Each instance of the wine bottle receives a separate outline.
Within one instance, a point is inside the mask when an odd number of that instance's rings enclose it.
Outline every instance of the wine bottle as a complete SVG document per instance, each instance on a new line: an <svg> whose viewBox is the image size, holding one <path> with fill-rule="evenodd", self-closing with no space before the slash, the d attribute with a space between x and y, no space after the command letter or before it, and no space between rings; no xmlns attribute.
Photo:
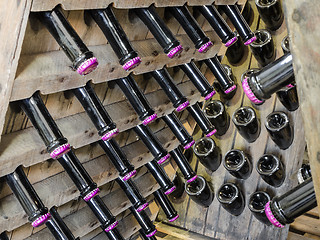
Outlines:
<svg viewBox="0 0 320 240"><path fill-rule="evenodd" d="M28 216L28 220L33 227L38 227L42 225L50 219L51 215L46 208L36 192L30 183L21 166L18 166L16 170L13 173L6 175L6 181L9 186L22 207Z"/></svg>
<svg viewBox="0 0 320 240"><path fill-rule="evenodd" d="M6 232L2 232L0 235L0 240L9 240L8 236L7 236Z"/></svg>
<svg viewBox="0 0 320 240"><path fill-rule="evenodd" d="M159 190L155 191L153 194L155 198L157 203L158 203L164 212L169 222L172 222L179 218L179 215L172 204L168 198L163 192L160 188Z"/></svg>
<svg viewBox="0 0 320 240"><path fill-rule="evenodd" d="M81 197L89 206L102 225L101 227L107 232L114 228L118 223L115 218L98 195L99 191L100 191L96 184L84 168L72 150L65 137L63 136L55 122L45 106L38 92L35 92L31 98L25 99L20 102L20 105L30 120L44 142L50 155L53 159L57 159L76 186L80 192Z"/></svg>
<svg viewBox="0 0 320 240"><path fill-rule="evenodd" d="M227 16L231 21L234 26L242 39L245 45L249 45L250 44L256 40L256 37L241 14L238 8L234 5L221 5L222 10L224 11Z"/></svg>
<svg viewBox="0 0 320 240"><path fill-rule="evenodd" d="M203 112L201 110L198 102L197 101L194 105L187 107L187 109L188 111L197 123L201 129L204 134L208 137L209 137L216 133L217 131L213 125L211 123L205 116Z"/></svg>
<svg viewBox="0 0 320 240"><path fill-rule="evenodd" d="M237 88L235 84L227 74L227 73L216 56L212 58L204 60L205 64L207 65L210 70L214 75L220 86L222 90L225 94L233 94L236 92L236 88Z"/></svg>
<svg viewBox="0 0 320 240"><path fill-rule="evenodd" d="M115 123L114 123L101 102L90 83L87 83L85 87L81 87L79 88L73 89L73 92L81 104L93 123L98 131L98 133L102 140L108 140L115 136L119 133L119 129L117 128Z"/></svg>
<svg viewBox="0 0 320 240"><path fill-rule="evenodd" d="M254 31L254 33L257 39L253 42L250 45L251 52L252 52L256 60L258 61L259 65L263 67L274 61L275 57L275 49L273 39L271 33L266 30L259 30L261 29Z"/></svg>
<svg viewBox="0 0 320 240"><path fill-rule="evenodd" d="M280 111L276 111L271 113L266 117L265 126L269 134L271 139L278 145L280 149L284 150L288 148L289 148L293 141L294 137L294 132L293 127L289 120L289 118L286 113Z"/></svg>
<svg viewBox="0 0 320 240"><path fill-rule="evenodd" d="M218 189L217 194L217 198L220 203L223 207L226 210L231 214L235 216L239 216L243 211L245 207L245 200L241 190L239 188L236 184L229 182L230 183L225 183Z"/></svg>
<svg viewBox="0 0 320 240"><path fill-rule="evenodd" d="M191 182L195 180L197 177L196 173L193 170L186 158L183 154L179 147L171 151L170 154L176 163L187 182Z"/></svg>
<svg viewBox="0 0 320 240"><path fill-rule="evenodd" d="M176 189L175 185L172 183L168 177L165 172L159 165L155 160L153 160L149 162L145 164L145 165L149 171L153 176L156 180L159 185L166 195L168 195Z"/></svg>
<svg viewBox="0 0 320 240"><path fill-rule="evenodd" d="M245 139L250 143L254 142L259 136L261 131L260 124L253 108L246 106L243 107L237 108L233 114L232 119L232 120L241 136Z"/></svg>
<svg viewBox="0 0 320 240"><path fill-rule="evenodd" d="M195 142L192 137L185 128L174 112L171 113L162 117L162 118L167 125L171 130L182 145L184 149L187 149L191 147Z"/></svg>
<svg viewBox="0 0 320 240"><path fill-rule="evenodd" d="M267 225L271 225L271 224L266 215L264 209L265 209L265 205L271 200L270 196L267 192L263 191L257 191L250 195L248 206L253 215L260 221L265 224Z"/></svg>
<svg viewBox="0 0 320 240"><path fill-rule="evenodd" d="M252 164L247 155L242 151L238 149L232 149L226 153L223 160L223 164L227 171L232 175L237 178L242 179L247 179L250 175L252 171Z"/></svg>
<svg viewBox="0 0 320 240"><path fill-rule="evenodd" d="M141 60L137 53L133 48L128 38L123 29L116 18L110 6L105 9L101 9L89 10L92 17L98 25L104 34L113 50L119 59L120 64L122 65L123 69L127 71L131 70L136 67L141 63Z"/></svg>
<svg viewBox="0 0 320 240"><path fill-rule="evenodd" d="M311 178L312 177L310 165L308 164L302 164L301 168L298 171L297 175L298 183L300 184L309 178Z"/></svg>
<svg viewBox="0 0 320 240"><path fill-rule="evenodd" d="M189 101L187 101L187 99L181 92L173 82L173 80L166 68L162 68L164 69L156 70L151 72L152 77L155 79L164 91L173 105L176 109L177 113L181 111L189 105Z"/></svg>
<svg viewBox="0 0 320 240"><path fill-rule="evenodd" d="M180 65L180 67L191 81L198 90L200 93L202 97L204 97L205 100L208 100L213 97L216 92L215 91L212 86L210 86L209 82L193 62L192 61L189 63L187 63Z"/></svg>
<svg viewBox="0 0 320 240"><path fill-rule="evenodd" d="M198 52L203 53L207 52L209 49L213 44L210 40L205 34L197 22L191 14L188 9L186 5L182 6L176 7L170 7L168 8L173 16L174 16L183 28L189 37L195 45L195 48L198 49Z"/></svg>
<svg viewBox="0 0 320 240"><path fill-rule="evenodd" d="M105 152L106 154L113 164L118 171L121 178L125 181L126 181L132 177L136 174L136 170L135 170L133 165L131 164L115 139L111 139L107 141L105 141L99 140L98 142L99 144Z"/></svg>
<svg viewBox="0 0 320 240"><path fill-rule="evenodd" d="M282 25L284 18L284 14L282 8L281 1L277 0L270 1L264 0L255 0L255 3L261 18L266 25L267 28L273 31L277 30Z"/></svg>
<svg viewBox="0 0 320 240"><path fill-rule="evenodd" d="M152 237L157 231L157 230L152 222L146 213L143 211L138 212L135 208L131 207L130 206L130 210L135 217L141 227L143 232L145 233L147 237Z"/></svg>
<svg viewBox="0 0 320 240"><path fill-rule="evenodd" d="M66 18L63 14L59 6L57 6L51 11L38 12L37 15L38 19L43 23L51 34L55 39L72 63L72 68L77 71L80 75L84 75L88 74L94 70L97 66L98 62L96 58L83 42L79 36L70 24Z"/></svg>
<svg viewBox="0 0 320 240"><path fill-rule="evenodd" d="M212 171L216 171L219 167L221 163L222 159L221 152L220 148L218 147L213 139L206 137L204 137L197 140L193 148L195 155L196 155L203 166Z"/></svg>
<svg viewBox="0 0 320 240"><path fill-rule="evenodd" d="M117 177L116 181L124 192L130 201L133 207L139 212L143 210L148 206L148 202L146 200L140 193L134 182L130 179L126 181L125 181L121 178Z"/></svg>
<svg viewBox="0 0 320 240"><path fill-rule="evenodd" d="M57 240L80 240L80 238L78 236L76 239L70 230L64 222L60 216L55 206L50 209L51 218L45 223L47 227L55 238Z"/></svg>
<svg viewBox="0 0 320 240"><path fill-rule="evenodd" d="M183 47L181 46L179 42L174 36L170 30L156 12L154 5L149 6L151 7L145 8L138 8L134 9L134 10L137 15L144 23L148 28L158 42L161 46L169 58L173 58L179 55L183 51Z"/></svg>
<svg viewBox="0 0 320 240"><path fill-rule="evenodd" d="M149 127L142 124L135 126L134 130L139 137L150 151L159 165L165 162L170 158L170 154L163 148L160 142L156 136L154 134Z"/></svg>
<svg viewBox="0 0 320 240"><path fill-rule="evenodd" d="M295 187L287 192L279 196L274 197L271 201L267 203L265 207L265 211L266 215L271 223L275 226L279 228L283 228L287 224L293 223L296 218L307 212L317 206L316 195L314 189L312 178L309 178L304 182Z"/></svg>
<svg viewBox="0 0 320 240"><path fill-rule="evenodd" d="M133 75L130 75L124 78L117 79L116 82L119 86L127 98L142 122L145 125L149 124L157 118L157 113L156 115L150 104L132 76Z"/></svg>
<svg viewBox="0 0 320 240"><path fill-rule="evenodd" d="M275 61L269 64L260 70L251 74L246 78L242 82L243 89L249 99L254 103L259 104L263 103L263 100L270 98L272 94L279 90L283 87L291 83L293 74L292 56L289 52Z"/></svg>
<svg viewBox="0 0 320 240"><path fill-rule="evenodd" d="M203 206L207 208L208 207L209 207L212 202L214 198L214 194L211 188L205 178L199 175L196 179L195 181L189 182L185 182L185 190L186 192L192 200L198 204Z"/></svg>
<svg viewBox="0 0 320 240"><path fill-rule="evenodd" d="M226 47L228 47L235 43L237 40L237 35L233 32L232 32L230 28L222 17L214 6L210 5L206 5L208 6L200 6L197 8L201 13L207 20L219 37Z"/></svg>

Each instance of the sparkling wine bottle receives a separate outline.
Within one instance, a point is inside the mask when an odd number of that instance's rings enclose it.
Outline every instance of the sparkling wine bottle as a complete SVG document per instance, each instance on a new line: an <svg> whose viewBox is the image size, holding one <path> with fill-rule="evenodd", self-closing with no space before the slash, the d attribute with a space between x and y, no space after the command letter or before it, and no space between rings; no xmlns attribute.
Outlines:
<svg viewBox="0 0 320 240"><path fill-rule="evenodd" d="M141 60L137 53L133 48L128 38L115 16L110 6L105 9L88 10L91 15L102 31L107 39L110 45L119 59L119 61L122 66L124 70L128 71L136 67L140 64Z"/></svg>
<svg viewBox="0 0 320 240"><path fill-rule="evenodd" d="M237 88L234 82L227 74L227 73L224 68L221 64L217 57L218 56L212 57L214 58L204 60L205 64L207 65L210 70L214 75L220 86L222 91L226 94L231 95L233 96L235 93Z"/></svg>
<svg viewBox="0 0 320 240"><path fill-rule="evenodd" d="M191 147L195 142L192 137L185 128L174 112L171 113L162 117L162 118L164 121L169 127L174 134L180 142L185 150Z"/></svg>
<svg viewBox="0 0 320 240"><path fill-rule="evenodd" d="M159 165L155 160L153 160L149 162L145 164L145 165L149 171L153 176L156 180L165 194L168 195L176 189L175 185L172 183L168 177L165 172Z"/></svg>
<svg viewBox="0 0 320 240"><path fill-rule="evenodd" d="M77 71L81 75L85 75L93 71L97 66L98 62L91 51L87 47L73 28L67 20L58 6L51 11L39 12L37 14L38 19L43 23L51 34L55 39L65 53L72 63L72 68Z"/></svg>
<svg viewBox="0 0 320 240"><path fill-rule="evenodd" d="M304 182L295 187L287 192L279 196L274 197L271 201L266 204L265 208L265 212L270 222L275 226L279 228L283 228L287 224L293 223L296 218L307 212L317 206L316 197L312 180L311 177Z"/></svg>
<svg viewBox="0 0 320 240"><path fill-rule="evenodd" d="M152 77L155 79L164 91L173 105L176 109L177 112L179 112L186 108L189 104L189 102L187 99L181 92L174 83L172 78L165 67L162 69L151 72Z"/></svg>
<svg viewBox="0 0 320 240"><path fill-rule="evenodd" d="M179 216L177 212L172 204L168 198L163 192L160 188L159 190L155 191L153 194L156 200L156 202L160 205L170 223L176 220Z"/></svg>
<svg viewBox="0 0 320 240"><path fill-rule="evenodd" d="M205 100L209 100L216 93L212 86L210 86L209 82L197 67L194 63L195 62L189 62L191 63L187 63L180 65L180 67L184 72L187 76L192 82L201 94L201 96L205 98Z"/></svg>
<svg viewBox="0 0 320 240"><path fill-rule="evenodd" d="M156 119L157 115L152 108L150 104L132 76L130 74L128 77L117 79L116 82L119 86L138 115L143 124L146 125L150 123Z"/></svg>
<svg viewBox="0 0 320 240"><path fill-rule="evenodd" d="M208 6L201 6L197 8L201 13L207 20L219 37L226 47L228 47L235 43L237 40L237 35L233 32L232 32L230 28L222 17L214 6L210 5L206 5Z"/></svg>
<svg viewBox="0 0 320 240"><path fill-rule="evenodd" d="M68 143L66 138L63 136L55 122L45 106L38 92L36 92L31 98L22 100L19 104L30 120L45 144L50 155L53 159L57 159L76 186L80 192L81 197L88 205L100 222L103 229L107 232L114 228L118 223L107 207L101 199L98 194L100 190L85 169L76 156Z"/></svg>
<svg viewBox="0 0 320 240"><path fill-rule="evenodd" d="M135 209L136 208L130 207L130 210L135 217L141 227L143 232L145 233L147 237L152 237L157 231L157 230L152 222L148 216L144 211L140 211L140 212Z"/></svg>
<svg viewBox="0 0 320 240"><path fill-rule="evenodd" d="M174 36L170 30L156 12L154 5L149 6L151 7L145 8L140 8L134 9L134 10L137 15L144 23L149 29L150 31L161 46L169 58L174 58L174 57L179 55L183 50L183 49L179 42Z"/></svg>
<svg viewBox="0 0 320 240"><path fill-rule="evenodd" d="M195 45L196 49L198 49L198 52L203 53L207 52L209 49L213 44L210 40L205 34L197 22L191 14L185 4L184 6L174 7L170 7L169 9L171 13L177 20L181 25L189 37Z"/></svg>
<svg viewBox="0 0 320 240"><path fill-rule="evenodd" d="M139 137L150 151L159 165L165 162L170 158L170 154L163 148L160 142L156 136L154 134L149 127L142 124L135 126L134 130L137 134Z"/></svg>
<svg viewBox="0 0 320 240"><path fill-rule="evenodd" d="M221 5L222 10L226 13L227 17L229 18L239 34L243 41L245 45L249 45L250 44L256 40L256 37L241 14L238 8L234 5Z"/></svg>
<svg viewBox="0 0 320 240"><path fill-rule="evenodd" d="M289 52L275 61L269 64L260 70L251 74L246 78L242 82L243 89L249 99L254 103L258 104L262 104L264 99L270 98L272 94L279 90L283 87L291 83L293 74L292 56Z"/></svg>

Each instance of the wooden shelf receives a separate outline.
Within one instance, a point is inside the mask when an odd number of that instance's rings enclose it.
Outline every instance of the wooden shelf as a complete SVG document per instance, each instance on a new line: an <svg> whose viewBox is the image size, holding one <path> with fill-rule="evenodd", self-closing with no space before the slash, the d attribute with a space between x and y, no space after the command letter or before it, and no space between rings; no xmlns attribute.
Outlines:
<svg viewBox="0 0 320 240"><path fill-rule="evenodd" d="M63 51L56 51L31 55L22 55L20 59L18 68L10 100L13 101L27 98L31 96L35 91L39 90L44 95L84 86L90 79L94 83L99 83L117 79L122 77L126 77L129 73L123 70L111 48L110 45L91 46L90 48L95 54L99 61L99 66L94 72L84 77L73 71L68 67L70 64L69 60L65 55ZM142 60L141 64L133 70L133 74L137 75L163 68L164 66L171 67L190 62L192 58L197 61L210 58L225 51L224 48L213 32L208 32L208 34L214 42L214 46L205 54L201 54L195 49L193 44L186 35L177 36L185 50L179 58L175 59L169 59L162 51L158 43L153 39L149 39L141 41L132 42L134 47L137 51Z"/></svg>
<svg viewBox="0 0 320 240"><path fill-rule="evenodd" d="M48 11L54 8L56 5L61 4L64 9L68 10L91 9L98 9L105 8L111 4L116 8L137 8L148 7L152 4L155 4L156 7L179 6L185 5L186 0L165 1L163 0L143 0L125 1L103 0L92 1L80 0L53 0L49 2L45 0L33 0L31 11ZM236 0L188 0L187 3L189 6L204 5L209 5L213 4L219 5L234 4L238 1Z"/></svg>

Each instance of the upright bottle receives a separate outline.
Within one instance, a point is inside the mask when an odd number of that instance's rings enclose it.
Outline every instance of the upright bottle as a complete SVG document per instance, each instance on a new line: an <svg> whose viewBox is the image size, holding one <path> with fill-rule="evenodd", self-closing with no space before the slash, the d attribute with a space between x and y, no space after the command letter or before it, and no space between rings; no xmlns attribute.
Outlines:
<svg viewBox="0 0 320 240"><path fill-rule="evenodd" d="M43 23L60 46L72 63L72 68L77 71L81 75L85 75L93 71L97 66L98 62L91 51L87 47L73 28L67 20L58 6L51 11L39 12L37 14L38 19Z"/></svg>
<svg viewBox="0 0 320 240"><path fill-rule="evenodd" d="M105 9L88 10L91 15L102 31L107 39L110 45L119 59L119 62L122 66L124 70L128 71L136 67L140 64L141 60L137 53L133 48L128 38L123 29L116 18L110 6Z"/></svg>
<svg viewBox="0 0 320 240"><path fill-rule="evenodd" d="M214 6L210 5L206 5L208 6L201 6L197 8L201 13L207 20L219 37L226 47L228 47L235 43L237 41L237 37L236 33L232 32L230 28L222 17Z"/></svg>
<svg viewBox="0 0 320 240"><path fill-rule="evenodd" d="M234 26L242 39L245 45L249 45L250 44L254 41L256 40L256 38L254 34L251 30L247 23L241 14L237 6L233 5L221 5L222 10L224 11L227 16L231 21Z"/></svg>
<svg viewBox="0 0 320 240"><path fill-rule="evenodd" d="M258 104L262 104L264 99L270 98L272 94L279 90L283 87L291 83L293 74L292 56L289 52L275 61L269 64L263 68L258 71L251 74L246 78L242 82L243 89L247 96L253 103Z"/></svg>
<svg viewBox="0 0 320 240"><path fill-rule="evenodd" d="M53 159L57 159L76 186L80 192L81 197L88 205L100 222L102 227L105 232L112 230L118 223L98 194L100 190L85 169L78 159L68 143L67 139L63 136L55 122L45 106L38 92L36 92L31 98L22 100L19 104L30 120L45 144L50 155Z"/></svg>
<svg viewBox="0 0 320 240"><path fill-rule="evenodd" d="M179 42L174 36L170 30L156 12L154 5L149 6L151 7L145 8L140 8L134 9L134 10L137 15L144 23L149 29L150 31L161 46L169 58L174 58L174 57L179 55L183 50L183 49Z"/></svg>
<svg viewBox="0 0 320 240"><path fill-rule="evenodd" d="M271 223L275 226L279 228L283 228L287 224L291 223L298 217L312 209L317 206L316 197L312 180L312 178L309 178L302 183L295 187L289 191L279 196L274 197L271 201L267 203L265 207L265 211L266 215Z"/></svg>
<svg viewBox="0 0 320 240"><path fill-rule="evenodd" d="M166 68L162 68L162 69L151 72L152 77L155 79L164 91L173 105L176 109L176 111L180 112L181 111L189 105L189 101L187 99L181 92L174 83L172 78L168 72Z"/></svg>
<svg viewBox="0 0 320 240"><path fill-rule="evenodd" d="M195 48L198 49L198 52L203 53L207 52L209 49L213 44L210 40L205 34L197 22L191 14L185 4L184 6L174 7L170 7L169 9L171 13L177 20L181 25L189 37L195 45Z"/></svg>
<svg viewBox="0 0 320 240"><path fill-rule="evenodd" d="M145 126L146 125L150 123L156 119L157 115L152 108L150 104L132 76L130 75L124 78L117 79L116 82L123 92L139 117L139 118Z"/></svg>

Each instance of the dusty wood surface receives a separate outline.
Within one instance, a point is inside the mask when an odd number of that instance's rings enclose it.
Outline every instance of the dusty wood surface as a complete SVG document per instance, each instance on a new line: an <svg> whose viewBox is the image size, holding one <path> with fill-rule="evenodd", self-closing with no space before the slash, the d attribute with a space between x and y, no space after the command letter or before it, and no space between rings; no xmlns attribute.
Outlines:
<svg viewBox="0 0 320 240"><path fill-rule="evenodd" d="M272 195L284 193L298 183L292 175L300 166L305 147L304 134L304 129L301 127L302 123L300 108L294 112L288 112L274 96L261 106L253 106L261 122L261 132L259 137L255 142L250 144L245 141L237 132L232 122L226 134L220 138L212 137L220 148L223 157L228 150L235 148L240 149L251 156L252 162L254 167L250 177L246 180L237 180L227 172L222 165L218 170L213 173L207 170L194 158L192 163L197 169L197 173L204 176L212 185L215 191L225 182L234 182L238 184L242 190L247 202L250 194L258 190L266 190ZM180 214L180 218L176 220L173 224L198 233L211 237L219 239L286 239L289 227L282 229L278 229L266 226L258 221L251 213L247 206L242 214L238 217L234 217L224 210L215 198L213 202L209 208L204 208L196 204L185 195L182 199L176 200L174 205ZM264 123L267 115L275 110L280 110L287 113L294 127L294 141L290 148L286 150L280 150L269 137L265 128ZM278 188L274 188L266 184L259 176L255 169L256 161L265 153L271 153L280 157L286 167L286 179L283 185ZM230 117L236 108L243 106L252 106L249 100L243 93L240 86L235 96L231 101L224 102ZM232 66L233 72L237 79L239 86L241 74L248 68L258 68L257 63L250 53L247 59L238 66ZM277 58L282 55L282 51L280 47L280 42L286 34L286 27L283 25L277 32L273 33L273 37L277 50ZM255 20L252 25L252 29L260 28L264 28L263 22L258 22L257 15L255 15ZM160 210L160 219L165 221L165 217L162 216ZM194 139L202 137L197 134ZM227 63L226 58L223 62Z"/></svg>
<svg viewBox="0 0 320 240"><path fill-rule="evenodd" d="M44 0L34 0L32 7L32 11L43 11L50 10L56 6L56 5L61 4L63 8L68 10L91 9L105 8L111 4L117 8L132 8L147 7L154 3L156 7L177 6L185 5L186 1L184 0L169 1L163 0L156 0L158 1L150 0L145 0L123 1L101 0L89 2L85 0L78 1L74 0L56 0L48 2ZM233 4L237 2L237 0L190 0L187 2L189 6L200 5L209 5L213 3L220 5Z"/></svg>
<svg viewBox="0 0 320 240"><path fill-rule="evenodd" d="M289 35L290 37L291 51L293 55L293 65L297 83L303 121L306 134L306 139L308 146L308 150L316 194L318 203L320 202L320 152L319 148L320 144L320 125L319 127L320 115L319 105L320 97L319 92L320 86L318 81L320 60L320 45L314 44L314 40L320 38L320 27L318 23L320 18L319 10L320 10L319 2L315 0L311 1L287 0L289 1L283 1L286 11L286 20L288 24Z"/></svg>
<svg viewBox="0 0 320 240"><path fill-rule="evenodd" d="M0 53L1 51L0 64L1 77L0 84L0 132L2 132L5 116L8 106L18 62L20 55L22 43L24 36L32 0L21 1L17 0L7 2L5 1L0 1Z"/></svg>

